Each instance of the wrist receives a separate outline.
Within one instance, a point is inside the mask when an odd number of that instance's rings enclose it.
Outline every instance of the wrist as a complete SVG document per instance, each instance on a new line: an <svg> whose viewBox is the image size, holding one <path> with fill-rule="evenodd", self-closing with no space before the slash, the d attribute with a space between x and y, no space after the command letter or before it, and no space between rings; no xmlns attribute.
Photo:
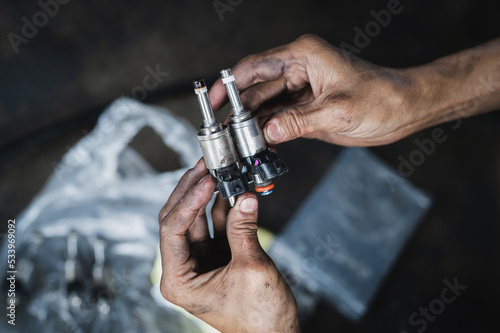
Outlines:
<svg viewBox="0 0 500 333"><path fill-rule="evenodd" d="M411 123L415 131L441 123L493 110L500 105L500 100L497 93L500 89L495 84L500 76L500 67L491 65L497 62L500 42L497 41L439 59L425 65L409 68L404 70L415 86L414 91L408 94L409 99L414 101L411 109L412 119Z"/></svg>
<svg viewBox="0 0 500 333"><path fill-rule="evenodd" d="M380 67L378 71L378 76L381 80L376 81L376 86L381 92L383 102L380 106L385 114L385 118L382 123L386 126L386 133L380 137L376 144L383 144L395 142L419 130L422 123L427 115L423 111L425 108L421 106L421 101L423 92L426 88L425 83L421 81L416 72L411 69L399 69Z"/></svg>
<svg viewBox="0 0 500 333"><path fill-rule="evenodd" d="M403 94L404 105L406 106L406 123L402 129L405 132L403 136L409 135L431 126L445 121L449 115L446 111L451 108L445 104L446 99L442 98L448 93L445 87L446 85L442 78L437 75L431 64L422 66L412 67L400 70L409 83L405 88Z"/></svg>

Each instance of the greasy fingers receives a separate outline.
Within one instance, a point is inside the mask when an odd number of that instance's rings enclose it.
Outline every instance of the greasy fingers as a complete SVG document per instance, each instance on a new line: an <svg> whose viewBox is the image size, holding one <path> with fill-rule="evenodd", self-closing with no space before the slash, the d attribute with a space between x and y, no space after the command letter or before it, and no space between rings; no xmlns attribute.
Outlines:
<svg viewBox="0 0 500 333"><path fill-rule="evenodd" d="M206 168L205 163L202 157L191 170L190 168L180 179L178 184L171 194L169 198L164 206L161 210L158 216L160 223L163 219L172 209L184 195L188 189L192 187L195 184L203 177L208 173Z"/></svg>
<svg viewBox="0 0 500 333"><path fill-rule="evenodd" d="M184 273L194 269L193 263L188 262L190 255L190 241L188 235L188 230L200 213L205 207L212 195L215 186L213 178L209 175L206 175L191 187L175 205L170 211L167 211L165 216L160 222L160 247L162 258L163 275L178 275L180 271Z"/></svg>
<svg viewBox="0 0 500 333"><path fill-rule="evenodd" d="M226 221L228 212L230 207L228 199L223 199L220 193L219 193L212 208L212 218L214 226L214 235L225 234L226 230Z"/></svg>
<svg viewBox="0 0 500 333"><path fill-rule="evenodd" d="M231 69L236 81L237 88L242 92L249 87L257 83L275 80L281 76L286 66L286 62L292 59L293 55L288 48L288 46L282 46L257 54L248 56L244 58ZM210 89L209 94L213 109L217 112L227 101L226 91L220 77Z"/></svg>
<svg viewBox="0 0 500 333"><path fill-rule="evenodd" d="M320 113L323 111L316 109L313 103L307 103L309 104L298 105L287 107L270 118L268 122L266 123L263 131L267 142L271 144L275 144L292 140L312 132L321 130L325 123L321 121Z"/></svg>
<svg viewBox="0 0 500 333"><path fill-rule="evenodd" d="M191 243L199 242L208 239L209 235L208 231L208 227L206 215L206 205L200 209L199 213L195 219L195 220L189 229L189 235Z"/></svg>
<svg viewBox="0 0 500 333"><path fill-rule="evenodd" d="M257 84L251 87L246 90L240 95L242 103L246 108L252 111L258 110L263 104L285 92L287 88L286 84L286 80L282 76L277 79Z"/></svg>
<svg viewBox="0 0 500 333"><path fill-rule="evenodd" d="M257 113L265 121L263 130L267 143L274 144L289 141L299 137L319 138L331 143L353 146L377 145L390 143L409 134L414 116L408 98L414 95L408 93L416 84L412 72L401 69L393 69L375 65L353 55L349 55L315 35L304 35L291 43L268 51L246 57L232 68L243 104L246 108ZM226 101L226 92L220 79L211 89L210 96L215 109L219 109Z"/></svg>
<svg viewBox="0 0 500 333"><path fill-rule="evenodd" d="M240 258L246 258L253 255L261 255L263 251L259 244L257 235L258 225L257 221L258 209L258 202L255 194L247 192L239 196L234 207L229 212L227 219L227 236L233 259L237 260Z"/></svg>

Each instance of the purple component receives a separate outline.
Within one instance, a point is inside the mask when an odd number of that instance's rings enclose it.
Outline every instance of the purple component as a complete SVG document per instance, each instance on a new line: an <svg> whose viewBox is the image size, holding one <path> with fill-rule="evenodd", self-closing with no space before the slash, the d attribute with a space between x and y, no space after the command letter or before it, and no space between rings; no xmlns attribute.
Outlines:
<svg viewBox="0 0 500 333"><path fill-rule="evenodd" d="M259 160L256 160L254 163L255 166L259 165Z"/></svg>

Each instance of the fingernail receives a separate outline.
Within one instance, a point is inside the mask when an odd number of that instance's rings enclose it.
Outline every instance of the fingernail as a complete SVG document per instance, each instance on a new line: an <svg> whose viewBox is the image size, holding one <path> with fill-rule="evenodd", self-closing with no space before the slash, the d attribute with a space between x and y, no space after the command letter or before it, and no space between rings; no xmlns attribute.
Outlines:
<svg viewBox="0 0 500 333"><path fill-rule="evenodd" d="M251 213L257 210L257 207L258 203L255 197L247 197L240 203L239 208L241 212L246 213Z"/></svg>
<svg viewBox="0 0 500 333"><path fill-rule="evenodd" d="M283 136L281 129L278 123L274 122L270 122L266 128L266 131L268 138L274 142L279 142L282 140Z"/></svg>

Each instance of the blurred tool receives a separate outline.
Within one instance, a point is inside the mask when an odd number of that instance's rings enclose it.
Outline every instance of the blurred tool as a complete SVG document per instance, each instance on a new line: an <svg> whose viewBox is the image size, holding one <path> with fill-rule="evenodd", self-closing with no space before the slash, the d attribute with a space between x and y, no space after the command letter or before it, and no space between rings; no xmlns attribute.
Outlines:
<svg viewBox="0 0 500 333"><path fill-rule="evenodd" d="M25 255L19 260L18 269L18 278L22 285L28 285L32 277L34 266L35 258L41 244L43 240L43 235L37 232L32 237L29 244Z"/></svg>
<svg viewBox="0 0 500 333"><path fill-rule="evenodd" d="M112 297L112 293L105 284L104 268L105 262L105 243L103 239L98 238L93 242L94 258L94 262L92 270L93 283L92 292L92 299L95 303L95 306L98 314L93 324L93 332L104 332L109 330L109 323L110 319L108 315L110 311Z"/></svg>
<svg viewBox="0 0 500 333"><path fill-rule="evenodd" d="M95 240L93 245L94 249L94 263L92 275L93 276L94 284L98 286L102 285L104 282L104 273L105 251L105 241L99 238Z"/></svg>
<svg viewBox="0 0 500 333"><path fill-rule="evenodd" d="M81 271L80 263L77 258L78 254L78 233L73 230L69 232L67 239L67 257L64 266L64 275L67 288L68 300L69 303L73 312L74 313L78 313L80 308L82 304L82 299L80 295L83 289L84 283L81 279L81 274L79 274Z"/></svg>
<svg viewBox="0 0 500 333"><path fill-rule="evenodd" d="M228 68L221 71L222 81L224 84L233 110L233 114L230 118L230 126L232 134L237 146L241 161L249 174L255 186L255 190L262 195L267 195L273 193L274 184L272 179L285 173L288 172L288 168L280 156L273 152L268 148L258 121L258 117L249 110L245 110L241 102L232 71Z"/></svg>
<svg viewBox="0 0 500 333"><path fill-rule="evenodd" d="M158 285L153 286L148 278L158 242L158 209L177 184L180 176L199 159L201 152L195 135L196 131L185 119L175 116L167 109L144 104L129 98L119 98L104 111L94 129L71 148L61 160L60 165L73 165L72 169L63 176L56 169L43 189L16 219L16 226L20 236L16 240L16 250L19 267L16 281L15 310L15 326L0 319L0 332L20 333L25 332L49 333L60 332L84 333L188 332L193 333L212 332L204 328L206 324L192 315L187 315L162 297ZM140 131L150 125L179 159L180 169L158 173L129 144ZM13 299L7 295L10 285L7 260L0 260L0 303L9 306ZM76 153L86 157L78 165L70 164ZM2 258L7 258L9 241L1 246Z"/></svg>
<svg viewBox="0 0 500 333"><path fill-rule="evenodd" d="M249 190L248 182L245 175L243 174L237 158L237 153L227 125L223 125L220 121L216 121L208 95L206 85L203 79L193 80L194 89L197 96L203 117L203 123L198 134L198 138L208 171L217 179L217 187L219 191L224 199L229 199L230 205L233 206L237 196Z"/></svg>

